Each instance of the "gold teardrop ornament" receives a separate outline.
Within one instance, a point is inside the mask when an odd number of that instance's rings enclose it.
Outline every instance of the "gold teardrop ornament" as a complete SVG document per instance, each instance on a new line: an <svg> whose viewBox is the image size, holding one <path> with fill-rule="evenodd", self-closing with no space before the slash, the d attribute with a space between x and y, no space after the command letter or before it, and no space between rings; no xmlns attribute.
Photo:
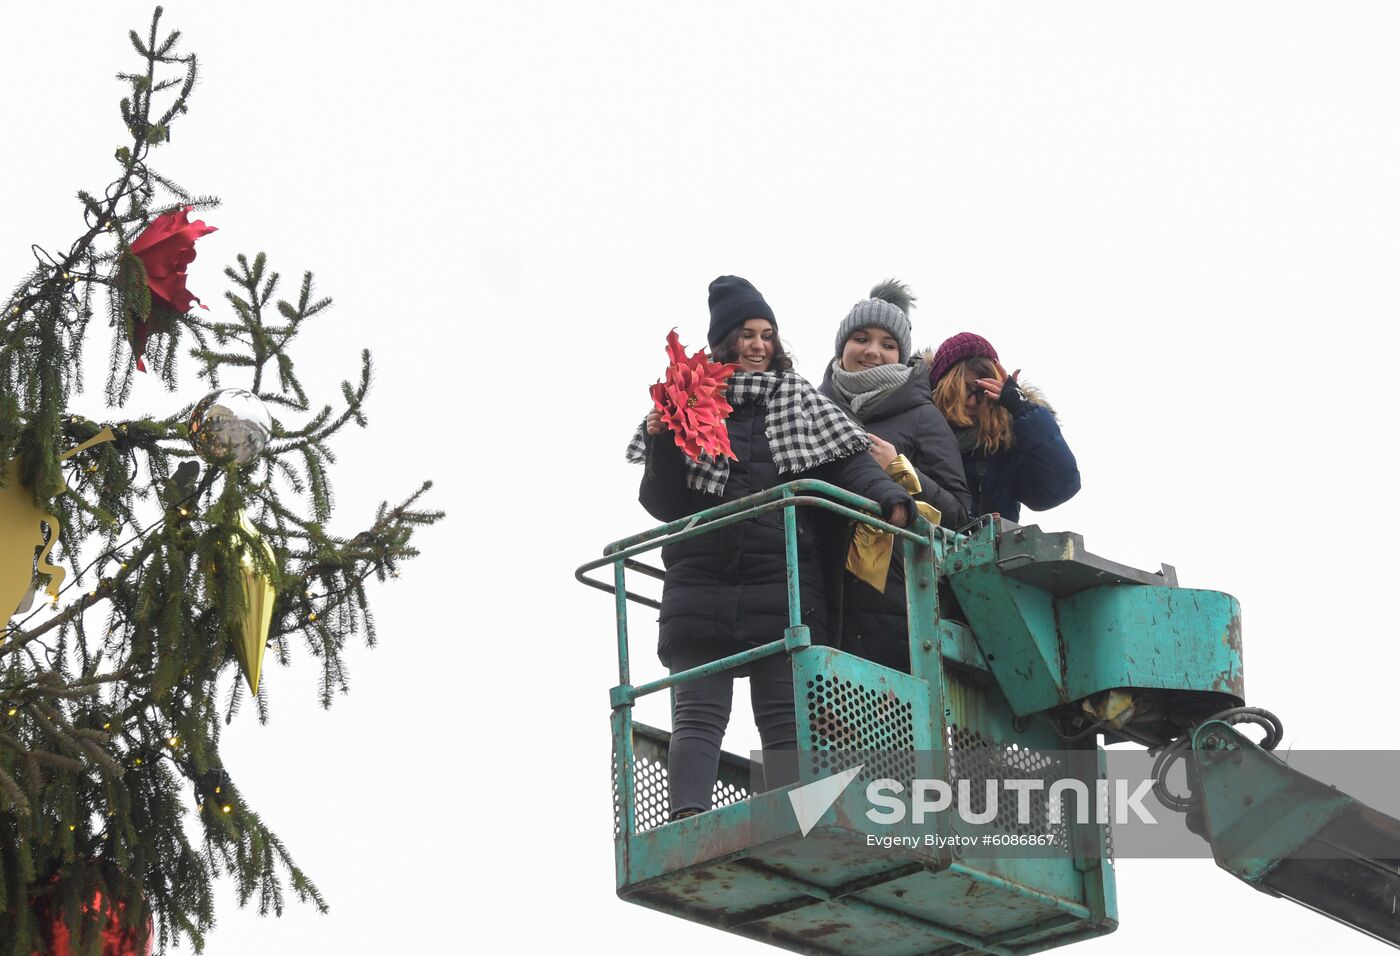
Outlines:
<svg viewBox="0 0 1400 956"><path fill-rule="evenodd" d="M276 590L268 575L257 567L252 548L261 548L270 563L275 561L275 554L244 513L240 511L239 522L244 540L239 563L244 603L244 609L238 619L238 631L234 641L234 650L245 678L253 694L257 692L275 604Z"/></svg>

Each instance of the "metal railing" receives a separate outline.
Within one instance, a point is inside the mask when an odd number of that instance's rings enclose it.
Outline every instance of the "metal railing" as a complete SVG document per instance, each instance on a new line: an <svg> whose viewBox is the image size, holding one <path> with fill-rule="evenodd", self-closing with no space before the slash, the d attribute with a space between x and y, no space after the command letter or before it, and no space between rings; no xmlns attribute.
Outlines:
<svg viewBox="0 0 1400 956"><path fill-rule="evenodd" d="M610 690L622 815L621 834L634 833L632 725L631 710L636 699L781 653L787 654L810 645L810 631L801 620L796 507L814 507L892 534L921 547L932 547L933 530L921 516L914 523L917 532L897 527L874 516L880 509L875 502L828 483L812 479L799 479L665 524L607 545L602 557L582 565L574 572L578 582L615 595L619 684ZM627 611L628 601L660 609L659 601L627 591L626 574L629 570L664 580L664 572L634 559L639 555L779 510L784 512L788 625L783 638L634 687L631 682ZM613 568L613 583L588 577L589 573L609 565Z"/></svg>
<svg viewBox="0 0 1400 956"><path fill-rule="evenodd" d="M801 620L795 507L807 506L829 511L925 547L931 546L930 535L897 527L871 515L880 511L877 503L822 481L799 479L668 523L606 545L603 557L579 566L574 575L581 583L615 595L616 605L620 689L627 688L627 699L621 703L614 697L613 706L624 706L639 697L790 649L793 638L785 638L636 687L631 686L626 602L630 601L659 610L659 601L626 590L626 572L630 570L663 580L663 571L633 559L638 555L727 527L781 509L784 517L789 632L798 628L807 631ZM613 584L591 578L587 574L608 564L613 566ZM922 520L915 527L928 528Z"/></svg>

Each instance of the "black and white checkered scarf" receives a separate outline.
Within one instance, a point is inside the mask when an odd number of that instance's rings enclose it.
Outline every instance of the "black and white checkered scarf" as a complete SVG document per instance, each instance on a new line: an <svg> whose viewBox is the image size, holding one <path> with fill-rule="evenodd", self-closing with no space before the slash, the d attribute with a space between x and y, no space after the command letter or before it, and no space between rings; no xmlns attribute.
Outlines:
<svg viewBox="0 0 1400 956"><path fill-rule="evenodd" d="M732 374L724 397L735 408L752 401L767 405L767 430L773 462L781 475L794 476L817 466L868 449L870 439L837 406L795 372L739 372ZM729 461L725 457L715 461L703 452L700 461L687 461L687 485L694 490L716 495L722 495L729 473ZM638 428L627 448L626 460L636 463L645 462L646 437L644 421Z"/></svg>

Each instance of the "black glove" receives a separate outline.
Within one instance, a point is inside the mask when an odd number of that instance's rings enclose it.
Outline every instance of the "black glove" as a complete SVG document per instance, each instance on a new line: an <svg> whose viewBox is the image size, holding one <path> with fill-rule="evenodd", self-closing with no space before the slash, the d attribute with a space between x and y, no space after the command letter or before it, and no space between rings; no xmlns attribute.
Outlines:
<svg viewBox="0 0 1400 956"><path fill-rule="evenodd" d="M1014 418L1016 416L1031 403L1019 386L1014 377L1004 379L997 403L1008 410Z"/></svg>

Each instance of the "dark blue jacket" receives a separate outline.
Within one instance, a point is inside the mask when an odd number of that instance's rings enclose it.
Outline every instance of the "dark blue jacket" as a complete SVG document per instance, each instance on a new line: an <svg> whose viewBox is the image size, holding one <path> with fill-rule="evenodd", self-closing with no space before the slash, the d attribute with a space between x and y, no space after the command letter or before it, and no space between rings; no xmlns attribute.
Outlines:
<svg viewBox="0 0 1400 956"><path fill-rule="evenodd" d="M1030 400L1013 418L1014 443L989 456L979 451L965 452L963 458L968 487L972 495L972 515L995 513L1019 524L1021 505L1035 511L1047 510L1072 498L1081 489L1080 477L1075 458L1063 437L1053 412L1033 390L1023 389Z"/></svg>

